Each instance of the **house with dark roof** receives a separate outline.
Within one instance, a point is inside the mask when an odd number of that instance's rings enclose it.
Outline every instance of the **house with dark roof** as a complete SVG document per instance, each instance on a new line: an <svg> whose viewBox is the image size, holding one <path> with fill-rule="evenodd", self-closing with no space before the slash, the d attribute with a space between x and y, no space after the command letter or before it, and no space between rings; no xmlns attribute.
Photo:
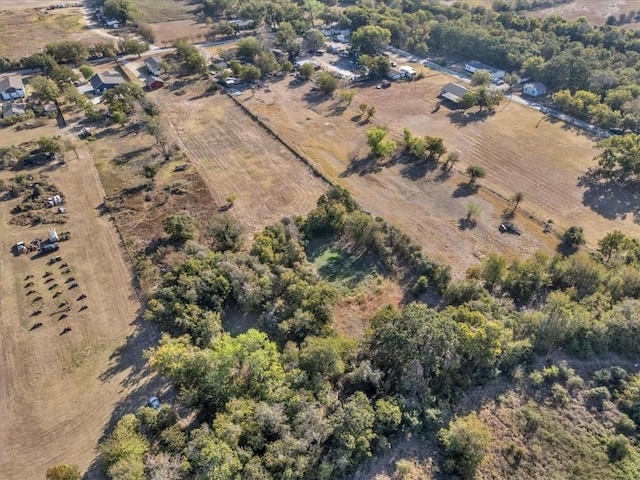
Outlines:
<svg viewBox="0 0 640 480"><path fill-rule="evenodd" d="M93 89L96 94L100 95L109 90L121 84L127 83L120 73L113 71L115 72L111 72L97 73L92 76L90 80L91 85Z"/></svg>
<svg viewBox="0 0 640 480"><path fill-rule="evenodd" d="M162 58L154 56L145 59L144 63L147 70L154 76L159 76L162 72Z"/></svg>
<svg viewBox="0 0 640 480"><path fill-rule="evenodd" d="M441 97L448 100L456 104L460 103L467 92L469 92L469 89L461 85L454 83L448 83L441 88L440 98Z"/></svg>
<svg viewBox="0 0 640 480"><path fill-rule="evenodd" d="M3 100L12 100L25 97L25 88L23 82L21 78L16 76L9 76L0 80L0 95Z"/></svg>

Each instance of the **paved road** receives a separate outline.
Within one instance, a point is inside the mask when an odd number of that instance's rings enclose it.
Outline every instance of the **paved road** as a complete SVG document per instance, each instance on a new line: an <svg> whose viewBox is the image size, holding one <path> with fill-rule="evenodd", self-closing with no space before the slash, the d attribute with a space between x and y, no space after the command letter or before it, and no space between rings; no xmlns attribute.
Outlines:
<svg viewBox="0 0 640 480"><path fill-rule="evenodd" d="M556 118L570 124L603 138L611 137L611 133L606 130L551 108L541 105L534 101L530 101L518 95L511 93L510 96L511 100L538 111L551 117ZM406 58L410 61L419 63L432 69L452 76L466 83L470 82L469 76L463 75L456 71L439 65L434 62L394 47L389 46L387 49L390 53Z"/></svg>

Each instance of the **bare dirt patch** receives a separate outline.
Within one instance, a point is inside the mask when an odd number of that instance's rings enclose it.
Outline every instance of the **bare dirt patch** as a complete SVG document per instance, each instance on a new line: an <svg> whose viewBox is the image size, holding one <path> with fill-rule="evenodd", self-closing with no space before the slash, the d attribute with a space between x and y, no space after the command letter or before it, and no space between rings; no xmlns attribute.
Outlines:
<svg viewBox="0 0 640 480"><path fill-rule="evenodd" d="M207 84L189 87L186 94L177 96L165 90L156 92L150 96L161 103L163 114L168 120L182 149L196 168L209 188L217 205L224 205L231 194L237 197L230 211L251 236L266 226L284 217L308 213L315 205L317 198L326 190L327 185L298 160L281 144L253 122L232 100L223 95L201 96Z"/></svg>
<svg viewBox="0 0 640 480"><path fill-rule="evenodd" d="M90 155L83 145L78 144L77 156L68 154L66 166L48 171L49 179L65 192L69 218L65 228L72 231L72 239L62 243L61 249L49 256L33 258L29 255L13 256L11 247L17 242L46 236L46 227L40 226L32 228L7 225L14 200L0 202L0 267L2 274L0 285L0 344L2 371L0 387L0 407L3 413L0 429L0 469L4 478L41 479L48 467L62 462L78 464L82 470L91 469L93 479L97 471L93 463L98 442L113 420L143 404L154 385L142 357L142 352L153 340L152 330L139 331L135 322L140 306L139 298L132 286L132 273L119 238L108 216L99 209L104 193ZM60 254L62 261L47 266L49 258ZM1 171L0 177L5 179L16 172ZM43 322L41 327L30 331L34 322ZM64 327L71 327L71 331L62 334ZM71 276L78 285L72 288Z"/></svg>
<svg viewBox="0 0 640 480"><path fill-rule="evenodd" d="M92 31L86 26L80 9L73 8L69 9L37 12L36 10L3 11L0 15L0 36L2 40L0 47L0 54L10 59L19 59L33 54L43 49L46 44L58 42L65 40L76 40L91 44L104 41L103 37ZM2 2L2 8L6 7Z"/></svg>
<svg viewBox="0 0 640 480"><path fill-rule="evenodd" d="M152 23L192 19L198 11L198 4L187 0L135 0L135 4L140 12L142 21Z"/></svg>
<svg viewBox="0 0 640 480"><path fill-rule="evenodd" d="M582 202L586 188L577 186L579 179L592 164L594 141L568 130L565 124L546 122L538 112L507 100L493 116L477 117L444 108L434 111L441 86L452 80L447 76L424 69L427 77L421 81L394 85L390 89L358 88L352 105L344 111L334 99L325 99L310 91L311 84L289 83L291 76L270 86L270 91L245 92L239 99L286 141L297 148L314 163L320 171L349 190L365 210L385 218L408 234L436 259L452 264L458 276L490 252L499 252L512 256L527 255L538 249L551 250L558 244L556 236L542 233L544 221L553 219L559 230L573 224L582 225L591 244L615 227L630 234L640 231L631 214L605 218ZM368 156L364 133L374 125L385 125L391 136L401 144L403 127L408 127L417 135L429 134L443 138L449 150L459 152L461 160L450 174L444 172L434 163L408 163L400 157L385 161L372 161ZM526 198L514 219L523 232L521 236L499 233L498 228L509 205L507 199L520 190ZM470 195L465 186L467 179L461 172L472 162L485 166L488 173L478 194ZM475 228L461 229L460 223L470 202L476 203L482 210ZM374 119L363 123L357 106L364 101L377 109Z"/></svg>

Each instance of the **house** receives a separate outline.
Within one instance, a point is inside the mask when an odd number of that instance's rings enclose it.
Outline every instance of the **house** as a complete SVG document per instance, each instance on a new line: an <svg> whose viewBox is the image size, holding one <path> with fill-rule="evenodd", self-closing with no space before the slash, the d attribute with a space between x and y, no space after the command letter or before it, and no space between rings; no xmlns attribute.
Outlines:
<svg viewBox="0 0 640 480"><path fill-rule="evenodd" d="M25 97L25 88L23 82L21 78L16 76L9 76L0 80L0 94L3 100L11 100Z"/></svg>
<svg viewBox="0 0 640 480"><path fill-rule="evenodd" d="M498 69L494 67L476 61L472 61L465 64L465 71L466 71L472 74L479 70L487 70L491 75L492 82L496 82L503 79L506 74L506 71Z"/></svg>
<svg viewBox="0 0 640 480"><path fill-rule="evenodd" d="M160 78L156 76L153 76L146 79L145 82L147 86L150 90L153 90L164 87L164 81Z"/></svg>
<svg viewBox="0 0 640 480"><path fill-rule="evenodd" d="M390 68L386 75L387 79L394 81L400 80L400 79L404 77L404 73L398 69L392 68Z"/></svg>
<svg viewBox="0 0 640 480"><path fill-rule="evenodd" d="M536 97L546 94L547 90L546 86L539 82L535 82L531 83L528 83L523 86L523 92L524 94Z"/></svg>
<svg viewBox="0 0 640 480"><path fill-rule="evenodd" d="M397 69L402 73L405 78L412 79L417 75L417 73L415 69L409 66L401 66Z"/></svg>
<svg viewBox="0 0 640 480"><path fill-rule="evenodd" d="M469 89L461 85L454 83L448 83L442 87L441 91L440 96L456 104L460 103L465 95L469 90Z"/></svg>
<svg viewBox="0 0 640 480"><path fill-rule="evenodd" d="M237 19L233 20L229 20L229 24L230 23L238 30L248 30L254 28L254 21L252 20L240 19Z"/></svg>
<svg viewBox="0 0 640 480"><path fill-rule="evenodd" d="M95 93L101 95L108 90L114 88L119 85L126 83L126 81L119 72L111 72L97 73L93 75L90 80L92 86Z"/></svg>
<svg viewBox="0 0 640 480"><path fill-rule="evenodd" d="M113 19L111 20L107 20L105 23L107 26L113 29L117 29L120 28L120 22L117 20Z"/></svg>
<svg viewBox="0 0 640 480"><path fill-rule="evenodd" d="M161 75L162 71L162 59L159 57L153 56L145 59L144 64L146 68L153 76L157 76Z"/></svg>
<svg viewBox="0 0 640 480"><path fill-rule="evenodd" d="M25 104L21 103L9 101L4 103L3 108L3 118L6 118L12 116L20 115L24 115L26 110L25 109Z"/></svg>

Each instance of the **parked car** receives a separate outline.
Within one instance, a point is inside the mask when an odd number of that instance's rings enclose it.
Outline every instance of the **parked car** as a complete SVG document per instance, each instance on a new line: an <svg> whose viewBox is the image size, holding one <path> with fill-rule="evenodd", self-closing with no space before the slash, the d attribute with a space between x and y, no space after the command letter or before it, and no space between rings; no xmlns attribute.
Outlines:
<svg viewBox="0 0 640 480"><path fill-rule="evenodd" d="M151 396L149 400L149 405L153 408L157 410L159 409L161 405L159 400L158 397L154 396Z"/></svg>

